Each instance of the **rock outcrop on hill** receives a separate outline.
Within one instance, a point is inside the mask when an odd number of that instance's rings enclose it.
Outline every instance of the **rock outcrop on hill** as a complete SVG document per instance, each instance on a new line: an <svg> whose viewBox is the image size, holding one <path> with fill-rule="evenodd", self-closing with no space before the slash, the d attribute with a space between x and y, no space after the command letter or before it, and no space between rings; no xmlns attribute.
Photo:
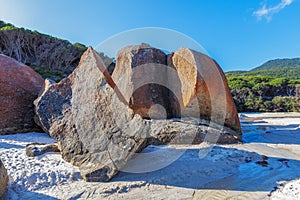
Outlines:
<svg viewBox="0 0 300 200"><path fill-rule="evenodd" d="M4 55L0 54L0 122L0 134L24 132L36 131L41 129L34 123L34 107L33 102L37 97L44 83L43 78L29 67L23 64L19 63L15 60L11 58Z"/></svg>
<svg viewBox="0 0 300 200"><path fill-rule="evenodd" d="M6 190L8 182L8 178L7 171L4 166L1 160L0 161L0 198L1 200Z"/></svg>
<svg viewBox="0 0 300 200"><path fill-rule="evenodd" d="M170 98L170 92L164 93L158 85L143 85L140 91L138 81L147 79L146 84L158 72L163 73L156 67L171 68L175 76L170 79L165 78L159 81L170 80L176 80L174 85L180 81L176 71L169 66L161 65L160 62L166 62L166 56L160 51L153 48L134 46L123 50L124 54L118 54L123 58L117 64L116 71L111 77L100 57L91 47L83 55L79 65L69 77L57 83L46 80L44 90L35 101L35 108L38 124L56 140L58 144L64 159L75 165L80 166L81 174L86 181L108 181L125 165L128 160L141 151L149 144L191 144L200 143L204 141L212 143L232 143L241 141L241 133L213 122L198 118L166 119L172 116L172 110L165 109L160 103L166 101L171 108L181 110L180 97L177 106L172 101L174 97ZM159 66L146 65L150 70L134 72L139 63L143 65L152 62L159 63ZM158 110L152 111L152 105L160 105L168 114L161 114ZM178 96L178 86L169 89ZM120 81L117 85L115 81L123 78L124 82ZM127 95L133 93L126 90L130 90L137 96ZM147 106L143 108L143 101ZM154 111L154 115L147 113ZM158 71L152 71L152 67ZM163 75L168 77L169 73ZM151 120L147 119L156 116ZM134 93L136 88L138 92Z"/></svg>

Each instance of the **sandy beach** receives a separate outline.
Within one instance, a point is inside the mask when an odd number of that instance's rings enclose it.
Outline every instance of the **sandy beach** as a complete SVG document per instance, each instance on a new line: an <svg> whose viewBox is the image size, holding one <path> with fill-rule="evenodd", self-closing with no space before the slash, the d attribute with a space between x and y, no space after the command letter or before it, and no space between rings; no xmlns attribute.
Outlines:
<svg viewBox="0 0 300 200"><path fill-rule="evenodd" d="M31 133L0 136L0 157L8 171L10 180L9 187L4 199L300 199L300 113L241 113L241 118L244 144L222 145L213 145L203 144L190 146L184 145L150 146L128 164L110 183L88 183L83 181L79 173L79 169L64 161L58 153L49 153L33 158L27 157L25 153L25 145L33 142L48 143L54 143L54 140L44 133ZM134 166L146 162L167 167L152 171L141 173L132 173ZM176 153L181 155L172 163L169 158ZM148 156L146 161L142 153L155 152Z"/></svg>

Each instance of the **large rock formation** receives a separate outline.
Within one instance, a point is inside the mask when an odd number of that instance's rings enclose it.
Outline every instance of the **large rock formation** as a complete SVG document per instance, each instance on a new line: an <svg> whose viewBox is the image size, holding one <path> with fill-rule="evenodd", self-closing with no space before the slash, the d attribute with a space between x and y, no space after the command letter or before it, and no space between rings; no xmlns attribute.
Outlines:
<svg viewBox="0 0 300 200"><path fill-rule="evenodd" d="M165 65L154 66L148 65L140 71L135 72L136 63L160 62L164 55L161 51L152 48L140 49L135 46L121 51L116 70L112 78L98 54L90 47L83 56L79 65L71 75L57 84L46 79L44 91L35 101L38 124L57 141L64 159L80 167L83 178L88 181L108 181L121 169L129 159L149 144L164 144L168 143L183 144L190 144L199 143L204 141L212 143L232 143L241 141L240 133L212 122L194 118L170 119L166 121L165 117L177 116L172 111L162 107L173 105L169 108L180 110L183 104L181 97L180 77L175 69ZM152 79L150 71L162 73L156 85L146 85L158 79ZM163 74L157 67L164 67L167 74ZM164 118L152 120L143 119L140 115L146 118ZM166 94L160 84L166 84ZM124 82L120 81L117 85L114 80L123 79ZM172 101L178 96L176 103ZM164 76L172 75L170 79ZM164 114L158 109L165 110ZM156 105L157 110L153 109ZM138 90L141 85L142 89Z"/></svg>
<svg viewBox="0 0 300 200"><path fill-rule="evenodd" d="M203 54L186 48L182 48L177 51L169 55L168 64L176 69L180 80L182 99L181 117L194 117L208 120L221 125L224 125L238 132L241 132L240 124L237 111L229 89L226 78L222 70L214 60Z"/></svg>
<svg viewBox="0 0 300 200"><path fill-rule="evenodd" d="M4 55L0 54L0 123L0 134L34 131L40 130L34 122L34 107L33 102L37 97L43 85L44 81L42 77L27 66L23 64L19 63L15 60Z"/></svg>
<svg viewBox="0 0 300 200"><path fill-rule="evenodd" d="M90 47L84 54L79 65L71 75L57 84L46 81L44 92L39 97L35 102L38 118L43 128L57 141L62 153L64 159L76 165L81 167L81 173L84 179L88 181L107 181L112 178L135 153L141 151L145 146L147 142L146 136L149 132L149 126L139 115L135 115L126 105L119 101L114 90L107 82L105 76L109 76L107 71L99 56ZM114 83L110 81L111 86Z"/></svg>
<svg viewBox="0 0 300 200"><path fill-rule="evenodd" d="M1 160L0 161L0 199L2 199L2 197L6 190L8 182L8 177L6 169L5 169L3 164Z"/></svg>

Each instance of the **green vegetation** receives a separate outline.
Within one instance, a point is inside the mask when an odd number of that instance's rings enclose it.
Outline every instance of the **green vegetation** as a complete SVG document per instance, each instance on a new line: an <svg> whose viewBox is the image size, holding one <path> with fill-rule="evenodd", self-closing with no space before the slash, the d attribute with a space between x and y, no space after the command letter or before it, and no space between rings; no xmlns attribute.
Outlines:
<svg viewBox="0 0 300 200"><path fill-rule="evenodd" d="M59 70L54 70L48 67L41 67L33 65L34 66L31 66L32 69L41 75L44 79L47 78L51 77L55 81L59 81L63 75L63 72Z"/></svg>
<svg viewBox="0 0 300 200"><path fill-rule="evenodd" d="M299 68L300 66L300 58L295 58L291 59L277 59L269 61L258 67L250 71L265 70L269 70L280 69L285 68L283 69L295 68Z"/></svg>
<svg viewBox="0 0 300 200"><path fill-rule="evenodd" d="M0 20L0 28L1 28L6 25L6 23Z"/></svg>
<svg viewBox="0 0 300 200"><path fill-rule="evenodd" d="M268 76L278 78L287 78L292 80L293 79L300 79L300 67L298 68L294 67L296 68L280 68L269 70L255 70L240 72L242 71L237 72L233 71L229 72L226 73L227 76Z"/></svg>
<svg viewBox="0 0 300 200"><path fill-rule="evenodd" d="M227 72L226 75L230 77L231 76L268 76L276 78L286 78L292 80L300 79L300 58L297 58L293 59L278 59L269 61L260 66L249 71L235 71Z"/></svg>
<svg viewBox="0 0 300 200"><path fill-rule="evenodd" d="M13 25L9 23L6 23L0 20L0 31L5 30L14 30L19 29Z"/></svg>
<svg viewBox="0 0 300 200"><path fill-rule="evenodd" d="M237 108L239 112L272 112L270 111L279 112L300 112L300 99L299 95L300 85L300 80L290 80L286 78L274 78L266 76L228 76L228 84L230 88L233 98L236 104Z"/></svg>
<svg viewBox="0 0 300 200"><path fill-rule="evenodd" d="M87 50L87 47L84 45L80 43L74 43L73 46L78 49L78 50L83 52Z"/></svg>
<svg viewBox="0 0 300 200"><path fill-rule="evenodd" d="M17 30L18 28L12 25L7 25L2 27L1 26L0 31L11 30Z"/></svg>
<svg viewBox="0 0 300 200"><path fill-rule="evenodd" d="M300 112L300 58L293 59L278 59L269 61L260 66L249 71L233 71L225 73L227 77L229 86L236 105L239 112L268 112L272 111L277 112L286 112L293 111Z"/></svg>

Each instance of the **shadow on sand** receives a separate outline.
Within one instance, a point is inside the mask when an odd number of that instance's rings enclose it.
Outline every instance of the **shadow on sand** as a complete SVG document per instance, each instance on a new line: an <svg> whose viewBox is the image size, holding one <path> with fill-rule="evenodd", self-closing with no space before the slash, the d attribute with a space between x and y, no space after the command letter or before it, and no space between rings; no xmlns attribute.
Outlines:
<svg viewBox="0 0 300 200"><path fill-rule="evenodd" d="M300 117L299 120L299 124L281 125L270 125L266 124L266 122L262 121L259 122L260 123L265 123L265 124L254 125L258 123L249 123L248 125L243 127L243 139L244 143L258 143L279 144L300 144Z"/></svg>
<svg viewBox="0 0 300 200"><path fill-rule="evenodd" d="M214 146L211 150L203 159L198 157L200 149L191 148L186 150L182 156L174 162L166 167L155 171L144 173L134 173L120 172L112 181L138 181L142 180L150 183L195 189L210 189L225 190L248 191L262 191L269 192L273 190L278 186L280 181L287 181L300 178L300 159L289 159L285 156L285 152L278 149L279 157L268 157L260 153L250 152L252 144L254 149L258 142L264 152L272 151L278 151L275 149L266 148L268 144L290 144L296 145L300 144L300 119L298 124L293 124L284 126L270 125L263 121L243 123L243 137L244 143L251 146L247 150L237 149L232 146ZM272 156L272 152L268 153ZM152 162L150 159L148 162Z"/></svg>
<svg viewBox="0 0 300 200"><path fill-rule="evenodd" d="M278 181L289 180L295 179L300 177L300 161L283 158L269 157L252 152L232 148L218 147L214 147L205 158L201 159L198 157L199 149L187 149L183 155L180 158L170 165L162 169L146 173L134 173L120 172L112 181L145 181L150 183L196 189L215 189L247 191L271 191L278 185Z"/></svg>

